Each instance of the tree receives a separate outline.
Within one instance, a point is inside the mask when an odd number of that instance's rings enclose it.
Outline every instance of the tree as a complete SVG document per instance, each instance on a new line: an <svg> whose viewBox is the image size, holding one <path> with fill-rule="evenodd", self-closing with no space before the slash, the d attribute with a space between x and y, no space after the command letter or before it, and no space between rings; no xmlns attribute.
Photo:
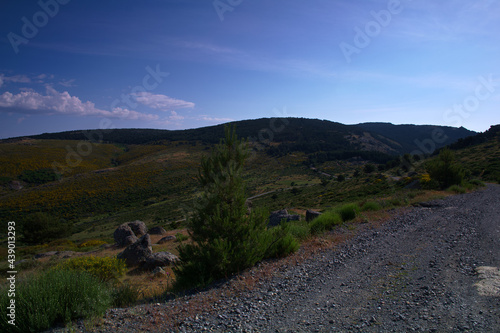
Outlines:
<svg viewBox="0 0 500 333"><path fill-rule="evenodd" d="M39 244L49 242L55 239L66 237L71 233L71 226L64 220L53 217L45 213L37 212L27 216L21 225L20 232L23 237L23 241L29 244Z"/></svg>
<svg viewBox="0 0 500 333"><path fill-rule="evenodd" d="M434 180L438 182L441 188L446 188L452 185L462 185L465 175L465 171L462 166L455 162L455 155L450 149L444 149L440 151L438 158L427 163L426 168L432 180Z"/></svg>
<svg viewBox="0 0 500 333"><path fill-rule="evenodd" d="M375 171L376 169L375 165L369 163L364 166L364 172L367 173L371 173Z"/></svg>
<svg viewBox="0 0 500 333"><path fill-rule="evenodd" d="M192 287L202 287L217 279L224 278L252 266L265 256L269 243L269 235L266 231L267 219L263 214L256 212L249 214L246 204L245 186L241 175L245 160L248 156L248 149L246 143L237 139L234 128L225 127L225 140L221 140L209 157L202 159L198 177L199 182L203 190L195 205L193 214L188 220L188 231L194 243L180 246L179 251L180 263L175 269L177 277L177 287L181 288Z"/></svg>

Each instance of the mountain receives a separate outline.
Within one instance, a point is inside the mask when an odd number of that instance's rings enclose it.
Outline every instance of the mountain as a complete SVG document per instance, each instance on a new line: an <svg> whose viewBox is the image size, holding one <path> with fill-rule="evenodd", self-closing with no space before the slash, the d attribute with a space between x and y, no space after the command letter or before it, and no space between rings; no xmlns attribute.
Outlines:
<svg viewBox="0 0 500 333"><path fill-rule="evenodd" d="M476 132L468 130L462 127L458 128L444 126L424 125L396 125L389 123L362 123L357 125L372 134L377 139L401 153L410 153L414 151L420 151L427 154L435 150L451 144L457 141L477 134Z"/></svg>
<svg viewBox="0 0 500 333"><path fill-rule="evenodd" d="M426 154L431 153L436 149L476 134L462 127L456 128L443 126L421 125L395 125L388 123L364 123L356 125L347 125L326 120L299 118L262 118L258 119L232 122L236 127L238 136L246 138L256 147L269 149L269 153L274 156L282 156L291 152L300 151L306 154L320 152L351 152L346 155L351 155L358 151L374 152L391 156L399 155L420 150ZM46 133L29 137L35 139L68 140L95 140L107 143L126 144L156 144L164 142L180 141L189 142L200 142L204 144L215 144L223 137L223 129L225 124L213 126L185 130L125 129L74 131L55 133ZM440 134L439 139L435 141L436 133Z"/></svg>

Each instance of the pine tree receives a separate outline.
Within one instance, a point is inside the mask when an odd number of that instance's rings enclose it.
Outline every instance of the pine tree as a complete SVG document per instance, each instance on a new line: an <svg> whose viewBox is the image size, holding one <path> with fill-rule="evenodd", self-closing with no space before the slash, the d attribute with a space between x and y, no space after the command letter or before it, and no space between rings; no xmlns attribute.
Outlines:
<svg viewBox="0 0 500 333"><path fill-rule="evenodd" d="M196 202L193 215L188 219L188 231L194 243L179 247L180 264L176 267L177 283L178 288L195 287L202 287L218 279L227 277L242 270L252 266L264 257L268 248L269 238L266 232L267 220L263 214L259 213L248 214L248 210L246 204L245 185L242 178L242 172L245 160L248 156L248 148L246 143L239 140L236 135L234 128L225 127L225 139L220 142L209 157L202 159L198 177L199 182L203 190L201 195Z"/></svg>

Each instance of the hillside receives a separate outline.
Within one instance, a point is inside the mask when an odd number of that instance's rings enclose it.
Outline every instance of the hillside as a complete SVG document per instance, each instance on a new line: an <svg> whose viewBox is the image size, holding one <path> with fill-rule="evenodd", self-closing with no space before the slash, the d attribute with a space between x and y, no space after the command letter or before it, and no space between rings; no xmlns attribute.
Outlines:
<svg viewBox="0 0 500 333"><path fill-rule="evenodd" d="M261 118L261 119L237 121L232 124L236 125L238 136L261 145L273 143L273 155L283 155L293 151L313 152L324 151L375 151L391 155L398 155L411 152L420 148L418 142L431 138L434 130L439 129L447 138L445 142L437 143L436 149L477 133L463 128L458 129L444 126L416 125L395 125L387 123L367 123L355 125L347 125L325 120L301 118ZM126 129L74 131L55 133L46 133L29 137L33 139L56 140L101 140L106 143L123 144L152 144L176 141L199 142L206 144L213 144L218 142L223 135L224 124L213 126L184 130ZM8 142L19 138L2 140Z"/></svg>
<svg viewBox="0 0 500 333"><path fill-rule="evenodd" d="M367 131L371 132L374 137L401 153L410 153L415 150L422 150L422 146L417 142L423 142L433 138L433 132L437 130L442 132L444 138L443 142L434 142L436 149L452 144L459 140L475 135L477 133L461 127L457 128L444 126L422 125L396 125L389 123L363 123L356 125Z"/></svg>
<svg viewBox="0 0 500 333"><path fill-rule="evenodd" d="M450 149L454 150L459 161L474 177L480 178L486 181L496 182L500 183L500 125L492 126L488 131L460 140L454 144L450 145Z"/></svg>

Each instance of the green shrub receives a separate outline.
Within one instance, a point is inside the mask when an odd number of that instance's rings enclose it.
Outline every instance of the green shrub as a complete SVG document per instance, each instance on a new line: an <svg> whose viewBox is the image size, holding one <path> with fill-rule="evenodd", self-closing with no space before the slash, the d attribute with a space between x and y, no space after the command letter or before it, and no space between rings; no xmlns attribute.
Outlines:
<svg viewBox="0 0 500 333"><path fill-rule="evenodd" d="M466 193L466 189L464 187L457 185L453 185L446 190L452 192L456 193L461 194L462 194Z"/></svg>
<svg viewBox="0 0 500 333"><path fill-rule="evenodd" d="M34 332L46 330L58 323L67 323L72 320L103 315L105 311L111 304L111 294L107 285L85 272L50 270L37 276L33 276L23 281L17 281L15 300L15 327L8 323L7 310L10 300L7 288L1 288L0 293L0 330L4 332Z"/></svg>
<svg viewBox="0 0 500 333"><path fill-rule="evenodd" d="M56 218L44 213L39 212L28 215L22 222L20 228L20 232L23 237L23 241L29 244L39 244L49 242L55 239L66 237L71 233L71 226L66 221Z"/></svg>
<svg viewBox="0 0 500 333"><path fill-rule="evenodd" d="M125 307L133 305L136 303L140 296L140 290L137 286L129 284L122 284L113 288L112 293L112 297L113 301L112 302L114 307Z"/></svg>
<svg viewBox="0 0 500 333"><path fill-rule="evenodd" d="M361 207L361 211L377 211L381 209L382 208L380 204L376 202L372 201L368 201Z"/></svg>
<svg viewBox="0 0 500 333"><path fill-rule="evenodd" d="M61 270L68 270L85 271L95 277L103 281L118 281L125 273L127 268L124 260L118 259L115 257L105 257L85 256L79 257L71 258L58 264L54 269Z"/></svg>
<svg viewBox="0 0 500 333"><path fill-rule="evenodd" d="M189 238L188 236L181 233L176 233L175 238L176 236L176 241L178 242L182 242L188 239Z"/></svg>
<svg viewBox="0 0 500 333"><path fill-rule="evenodd" d="M337 209L337 211L340 215L343 221L345 222L354 219L359 211L359 206L356 204L346 204Z"/></svg>
<svg viewBox="0 0 500 333"><path fill-rule="evenodd" d="M438 158L431 161L426 164L426 168L430 175L431 179L437 181L442 189L448 188L453 185L460 185L463 183L465 175L465 171L462 166L455 162L455 155L451 150L447 149L443 149L440 153Z"/></svg>
<svg viewBox="0 0 500 333"><path fill-rule="evenodd" d="M268 230L270 241L262 242L270 244L267 249L264 256L266 258L276 258L285 257L294 252L297 251L300 245L293 235L288 231L286 226L281 225Z"/></svg>
<svg viewBox="0 0 500 333"><path fill-rule="evenodd" d="M282 225L286 230L289 234L290 234L296 239L300 241L302 241L310 237L310 228L308 222L304 221L291 221L287 223L283 223Z"/></svg>
<svg viewBox="0 0 500 333"><path fill-rule="evenodd" d="M482 187L486 186L484 185L486 184L482 181L477 179L473 179L468 182L473 185L475 186Z"/></svg>
<svg viewBox="0 0 500 333"><path fill-rule="evenodd" d="M41 184L53 181L60 179L60 175L56 174L53 169L40 169L38 170L24 170L18 178L23 181L34 184Z"/></svg>
<svg viewBox="0 0 500 333"><path fill-rule="evenodd" d="M315 234L314 235L322 233L328 230L331 230L334 226L343 223L342 218L339 213L333 210L331 210L323 213L315 219L309 224L311 234Z"/></svg>

